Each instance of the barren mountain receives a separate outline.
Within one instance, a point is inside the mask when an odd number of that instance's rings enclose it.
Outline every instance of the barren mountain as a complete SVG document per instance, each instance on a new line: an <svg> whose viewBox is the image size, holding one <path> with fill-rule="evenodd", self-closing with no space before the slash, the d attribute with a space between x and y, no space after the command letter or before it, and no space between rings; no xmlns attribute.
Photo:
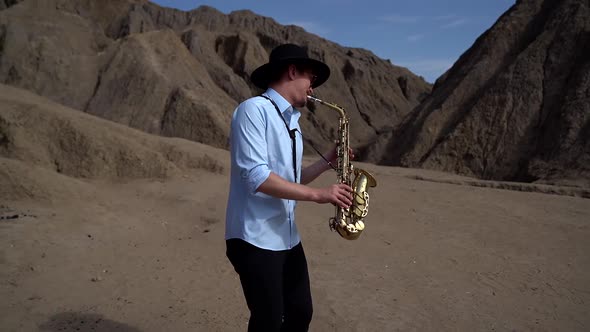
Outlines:
<svg viewBox="0 0 590 332"><path fill-rule="evenodd" d="M486 179L588 185L590 177L590 38L589 3L584 0L545 1L541 0L519 1L508 11L465 52L450 70L438 79L431 94L429 84L406 69L393 65L365 50L340 46L295 26L286 26L248 11L237 11L226 15L206 5L187 12L158 6L145 0L107 0L99 2L88 0L4 0L0 7L0 82L32 91L64 105L153 134L183 138L226 149L230 115L238 102L261 92L250 84L248 77L255 68L267 61L270 50L281 43L292 42L305 46L311 55L326 62L332 69L331 79L317 91L320 98L344 106L351 119L351 145L362 150L362 160L381 164L438 169ZM323 151L335 140L337 115L329 109L312 106L302 119L303 135Z"/></svg>
<svg viewBox="0 0 590 332"><path fill-rule="evenodd" d="M320 97L345 107L353 123L351 141L358 146L368 144L378 133L396 125L430 90L430 85L406 69L395 66L365 50L343 47L293 26L282 26L270 18L259 16L249 11L239 11L226 15L210 7L203 7L187 12L161 7L147 1L137 0L109 0L97 2L90 0L26 0L4 2L5 9L0 12L0 80L6 84L26 89L70 107L155 134L185 138L217 147L227 148L230 115L238 102L261 92L251 85L248 78L253 69L267 61L270 50L281 43L292 42L306 47L311 56L325 61L332 69L331 80L317 91ZM335 138L336 114L328 109L306 112L302 122L305 136L324 150Z"/></svg>
<svg viewBox="0 0 590 332"><path fill-rule="evenodd" d="M436 81L431 95L405 119L400 126L383 137L370 149L369 160L383 164L438 169L488 179L524 181L556 182L574 185L587 185L590 178L590 19L590 3L586 0L521 0L508 11L462 55L452 68Z"/></svg>

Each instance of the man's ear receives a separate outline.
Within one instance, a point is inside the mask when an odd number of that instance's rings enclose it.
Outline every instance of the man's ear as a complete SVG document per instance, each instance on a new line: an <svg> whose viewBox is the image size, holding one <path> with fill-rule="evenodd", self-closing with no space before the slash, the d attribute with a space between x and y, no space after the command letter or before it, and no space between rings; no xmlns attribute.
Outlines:
<svg viewBox="0 0 590 332"><path fill-rule="evenodd" d="M287 74L290 81L291 79L291 81L296 79L298 70L297 71L297 67L293 64L289 64L287 70Z"/></svg>

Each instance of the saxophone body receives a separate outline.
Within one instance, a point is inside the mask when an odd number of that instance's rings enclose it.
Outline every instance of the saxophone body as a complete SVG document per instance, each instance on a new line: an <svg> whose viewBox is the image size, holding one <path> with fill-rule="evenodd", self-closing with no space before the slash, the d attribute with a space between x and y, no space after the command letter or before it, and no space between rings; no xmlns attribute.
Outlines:
<svg viewBox="0 0 590 332"><path fill-rule="evenodd" d="M335 104L329 103L308 95L308 100L319 103L332 109L339 113L338 141L337 154L337 165L336 170L338 179L338 183L343 183L349 185L353 190L353 201L351 206L347 210L337 206L335 216L329 219L329 223L330 229L334 230L345 239L354 240L360 236L365 227L363 220L368 215L369 201L369 197L368 188L377 186L376 180L370 173L364 170L355 168L350 161L349 150L349 120L343 108Z"/></svg>

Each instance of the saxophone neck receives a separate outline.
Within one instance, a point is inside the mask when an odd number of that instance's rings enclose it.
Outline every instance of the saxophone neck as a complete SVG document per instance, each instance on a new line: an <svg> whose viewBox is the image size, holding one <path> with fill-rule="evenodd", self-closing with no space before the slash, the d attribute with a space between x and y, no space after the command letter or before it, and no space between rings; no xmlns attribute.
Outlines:
<svg viewBox="0 0 590 332"><path fill-rule="evenodd" d="M346 113L344 109L336 104L326 102L318 98L311 96L307 95L307 99L312 102L316 102L337 111L340 115L341 118L346 118Z"/></svg>

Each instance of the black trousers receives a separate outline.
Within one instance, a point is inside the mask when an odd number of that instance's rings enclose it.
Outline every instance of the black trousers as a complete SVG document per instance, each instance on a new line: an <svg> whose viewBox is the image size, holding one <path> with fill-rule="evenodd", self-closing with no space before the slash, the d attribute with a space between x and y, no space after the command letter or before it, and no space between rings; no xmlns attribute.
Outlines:
<svg viewBox="0 0 590 332"><path fill-rule="evenodd" d="M251 314L248 328L248 332L259 331L307 331L311 320L313 311L307 263L301 243L289 250L279 251L272 251L259 248L240 239L231 239L226 241L227 249L226 253L235 270L239 275L246 301Z"/></svg>

